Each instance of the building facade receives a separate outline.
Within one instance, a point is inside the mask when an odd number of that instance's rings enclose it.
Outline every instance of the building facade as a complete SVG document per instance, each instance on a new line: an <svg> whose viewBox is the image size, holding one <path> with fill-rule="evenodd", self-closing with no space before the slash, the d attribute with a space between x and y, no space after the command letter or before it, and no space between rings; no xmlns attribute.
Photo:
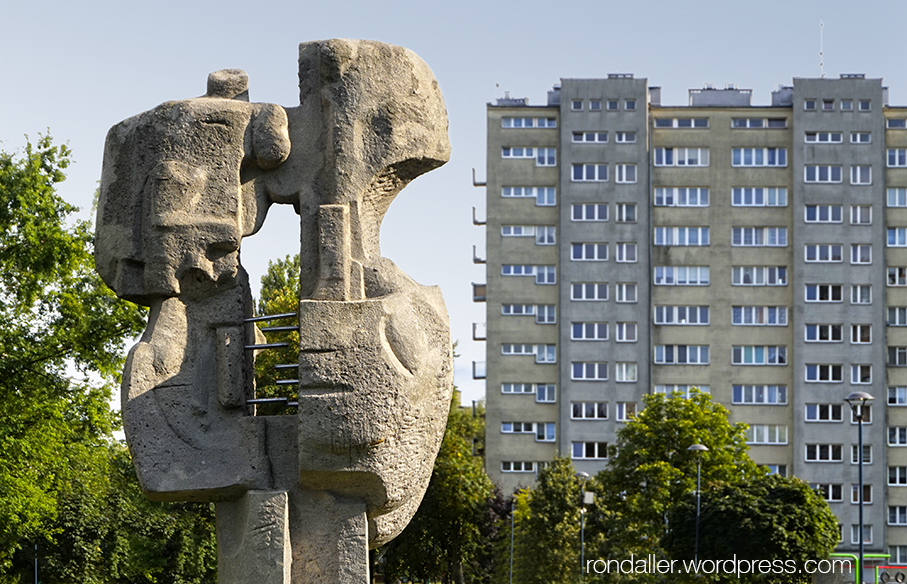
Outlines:
<svg viewBox="0 0 907 584"><path fill-rule="evenodd" d="M659 88L622 73L602 79L564 79L548 93L548 104L533 107L524 99L501 98L487 107L486 282L474 286L474 300L486 302L486 363L473 365L476 377L486 377L486 468L504 492L531 485L540 466L556 455L570 456L577 470L593 474L607 465L607 445L649 392L682 393L698 386L731 411L732 421L748 423L752 458L775 472L798 476L820 488L841 522L842 552L858 545L857 428L844 396L862 389L875 397L864 426L864 536L868 551L892 553L891 563L907 563L907 108L889 106L883 81L850 74L836 79L799 79L773 92L771 106L751 106L751 91L734 88L691 90L688 106L662 106Z"/></svg>

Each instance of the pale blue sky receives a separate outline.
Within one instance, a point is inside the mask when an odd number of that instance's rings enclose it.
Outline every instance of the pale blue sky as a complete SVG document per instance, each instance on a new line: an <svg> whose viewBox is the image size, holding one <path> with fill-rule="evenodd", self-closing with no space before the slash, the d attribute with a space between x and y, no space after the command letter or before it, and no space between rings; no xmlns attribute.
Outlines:
<svg viewBox="0 0 907 584"><path fill-rule="evenodd" d="M859 73L885 78L892 104L907 105L907 71L903 59L907 4L900 0L761 0L757 2L651 0L646 2L576 0L571 2L419 1L268 2L264 3L165 1L151 3L100 1L6 2L0 13L0 48L2 77L0 147L8 152L22 147L25 133L32 137L48 129L58 142L68 142L76 160L60 193L88 211L100 172L104 137L111 125L167 100L203 95L208 72L224 68L243 68L249 74L251 100L297 105L296 56L299 41L338 37L372 39L410 47L434 70L447 101L453 150L451 162L408 186L392 206L382 228L382 251L418 281L442 286L461 355L456 377L466 403L483 395L483 386L468 379L471 360L484 360L484 344L470 341L472 322L484 322L484 305L471 303L471 282L485 281L483 266L471 264L473 243L483 250L484 232L471 224L471 206L484 207L484 190L471 187L471 167L484 179L485 104L506 91L542 105L547 90L562 77L600 77L612 72L633 73L663 87L663 104L687 104L687 90L707 82L753 89L755 104L767 104L774 85L819 75L819 21L823 19L826 74ZM243 262L256 282L272 258L297 252L297 228L291 210L275 208L261 233L243 242Z"/></svg>

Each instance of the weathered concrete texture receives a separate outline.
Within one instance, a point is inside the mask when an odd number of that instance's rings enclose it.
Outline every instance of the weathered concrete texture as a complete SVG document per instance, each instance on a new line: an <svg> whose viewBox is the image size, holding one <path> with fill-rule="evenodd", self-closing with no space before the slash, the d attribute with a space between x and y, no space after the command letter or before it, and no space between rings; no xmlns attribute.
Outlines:
<svg viewBox="0 0 907 584"><path fill-rule="evenodd" d="M332 40L300 45L300 106L286 110L274 104L249 104L246 73L232 69L211 73L205 97L169 102L114 126L108 134L99 203L96 260L98 271L118 295L151 307L148 329L128 357L123 382L123 416L127 438L142 488L151 499L217 501L219 582L367 583L367 550L393 538L406 526L424 494L444 429L452 387L452 353L446 310L438 288L421 287L378 252L380 223L393 198L411 179L448 161L447 116L437 83L425 63L407 49L368 41ZM238 258L241 239L257 232L271 203L293 203L301 220L301 282L298 417L256 417L252 406L254 351L245 348L262 341L261 331L243 320L253 315L247 278Z"/></svg>

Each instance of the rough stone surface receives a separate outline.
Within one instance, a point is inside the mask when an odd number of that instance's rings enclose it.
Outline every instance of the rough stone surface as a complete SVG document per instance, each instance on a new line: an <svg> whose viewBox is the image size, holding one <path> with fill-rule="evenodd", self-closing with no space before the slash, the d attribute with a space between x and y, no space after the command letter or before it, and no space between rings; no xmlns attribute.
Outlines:
<svg viewBox="0 0 907 584"><path fill-rule="evenodd" d="M336 39L299 45L300 106L249 103L248 77L239 69L211 73L205 97L165 103L116 125L107 137L97 220L96 263L98 271L119 296L151 307L148 329L128 356L122 389L124 427L142 488L151 499L217 501L219 582L367 583L367 550L392 538L405 527L423 496L444 429L452 385L451 345L446 311L438 289L418 285L379 253L380 223L394 197L410 180L448 161L447 113L436 81L425 63L409 50L376 42ZM238 260L241 239L256 233L272 203L292 204L300 216L301 285L298 416L254 416L252 372L255 352L246 346L263 342L260 330L244 320L253 314L248 279Z"/></svg>

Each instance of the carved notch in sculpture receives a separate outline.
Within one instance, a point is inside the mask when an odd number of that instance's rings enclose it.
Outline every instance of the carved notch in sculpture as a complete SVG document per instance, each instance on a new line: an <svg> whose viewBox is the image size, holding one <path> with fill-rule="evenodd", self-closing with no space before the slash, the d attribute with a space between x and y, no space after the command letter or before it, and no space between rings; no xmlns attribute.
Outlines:
<svg viewBox="0 0 907 584"><path fill-rule="evenodd" d="M239 69L212 73L205 97L168 102L112 127L107 138L98 213L96 267L118 295L151 307L148 328L127 359L122 396L124 427L142 487L152 499L217 501L220 582L367 582L366 550L398 535L412 516L426 488L443 431L452 387L451 345L446 311L438 288L418 286L378 250L380 223L393 198L411 179L448 161L447 113L436 81L425 63L407 49L370 41L330 40L300 45L300 106L291 108L248 102L248 79ZM300 215L301 282L298 416L253 416L252 352L243 349L262 337L253 324L248 279L239 262L240 240L259 230L271 203L291 203Z"/></svg>

